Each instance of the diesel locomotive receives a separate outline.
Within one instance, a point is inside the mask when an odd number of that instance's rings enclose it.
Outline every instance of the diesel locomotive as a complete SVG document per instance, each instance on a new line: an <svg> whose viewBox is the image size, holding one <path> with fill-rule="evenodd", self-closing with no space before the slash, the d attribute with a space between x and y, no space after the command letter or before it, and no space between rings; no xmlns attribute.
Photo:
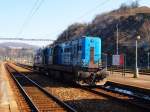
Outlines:
<svg viewBox="0 0 150 112"><path fill-rule="evenodd" d="M64 81L73 81L81 85L101 85L105 83L107 78L108 74L105 68L104 69L102 65L102 61L101 43L101 38L99 37L94 37L84 36L82 37L57 44L54 44L48 47L46 47L42 49L37 50L37 51L34 57L34 66L33 64L34 69L41 71L45 71L50 77L54 78L58 78Z"/></svg>

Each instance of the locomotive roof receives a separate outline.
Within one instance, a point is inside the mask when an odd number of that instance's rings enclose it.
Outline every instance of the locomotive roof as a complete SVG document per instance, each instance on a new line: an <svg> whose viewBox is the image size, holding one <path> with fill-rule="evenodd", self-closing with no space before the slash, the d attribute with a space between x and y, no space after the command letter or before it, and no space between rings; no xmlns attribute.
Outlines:
<svg viewBox="0 0 150 112"><path fill-rule="evenodd" d="M88 37L95 38L100 38L98 37L94 36L96 37L92 36L82 36L80 37L77 38L77 37L67 41L59 43L54 44L54 43L51 44L45 47L45 48L49 48L53 47L64 44L69 44L73 41L77 40Z"/></svg>

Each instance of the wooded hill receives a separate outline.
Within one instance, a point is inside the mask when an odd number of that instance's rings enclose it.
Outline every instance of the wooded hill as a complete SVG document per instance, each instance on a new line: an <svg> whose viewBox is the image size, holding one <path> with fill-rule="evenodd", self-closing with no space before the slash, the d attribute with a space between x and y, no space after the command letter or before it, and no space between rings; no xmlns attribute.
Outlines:
<svg viewBox="0 0 150 112"><path fill-rule="evenodd" d="M111 55L116 53L116 36L117 29L116 27L118 23L119 35L119 53L123 53L128 57L127 60L127 65L129 66L133 66L135 62L135 40L138 34L139 36L140 34L141 38L139 41L139 55L138 59L141 60L138 62L140 67L141 66L146 66L147 60L147 52L149 51L150 47L150 8L143 6L144 7L122 5L119 9L115 10L112 11L108 13L104 13L96 16L91 23L87 24L77 23L70 25L65 31L60 34L56 42L62 42L85 35L88 36L97 36L101 37L102 41L102 52L107 54L110 55L109 63L111 63Z"/></svg>

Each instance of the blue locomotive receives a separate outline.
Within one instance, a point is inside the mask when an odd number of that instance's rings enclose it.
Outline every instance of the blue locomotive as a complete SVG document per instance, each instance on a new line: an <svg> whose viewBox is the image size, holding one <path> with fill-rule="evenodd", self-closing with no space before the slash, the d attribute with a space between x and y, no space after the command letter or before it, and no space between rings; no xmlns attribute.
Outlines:
<svg viewBox="0 0 150 112"><path fill-rule="evenodd" d="M101 65L101 54L102 56L101 49L101 39L98 37L90 37L84 36L79 38L62 43L53 45L45 48L43 49L38 50L34 58L34 68L40 70L46 71L51 77L57 78L61 78L62 80L69 81L74 81L82 85L91 85L104 84L107 76L108 75L106 71Z"/></svg>

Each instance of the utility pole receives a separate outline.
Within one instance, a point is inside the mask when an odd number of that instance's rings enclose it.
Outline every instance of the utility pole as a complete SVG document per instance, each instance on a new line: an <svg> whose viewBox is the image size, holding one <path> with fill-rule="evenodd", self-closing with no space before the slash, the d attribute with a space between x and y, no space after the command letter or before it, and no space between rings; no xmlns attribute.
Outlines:
<svg viewBox="0 0 150 112"><path fill-rule="evenodd" d="M116 43L116 53L118 56L118 22L116 26L117 31L116 38L117 36Z"/></svg>

